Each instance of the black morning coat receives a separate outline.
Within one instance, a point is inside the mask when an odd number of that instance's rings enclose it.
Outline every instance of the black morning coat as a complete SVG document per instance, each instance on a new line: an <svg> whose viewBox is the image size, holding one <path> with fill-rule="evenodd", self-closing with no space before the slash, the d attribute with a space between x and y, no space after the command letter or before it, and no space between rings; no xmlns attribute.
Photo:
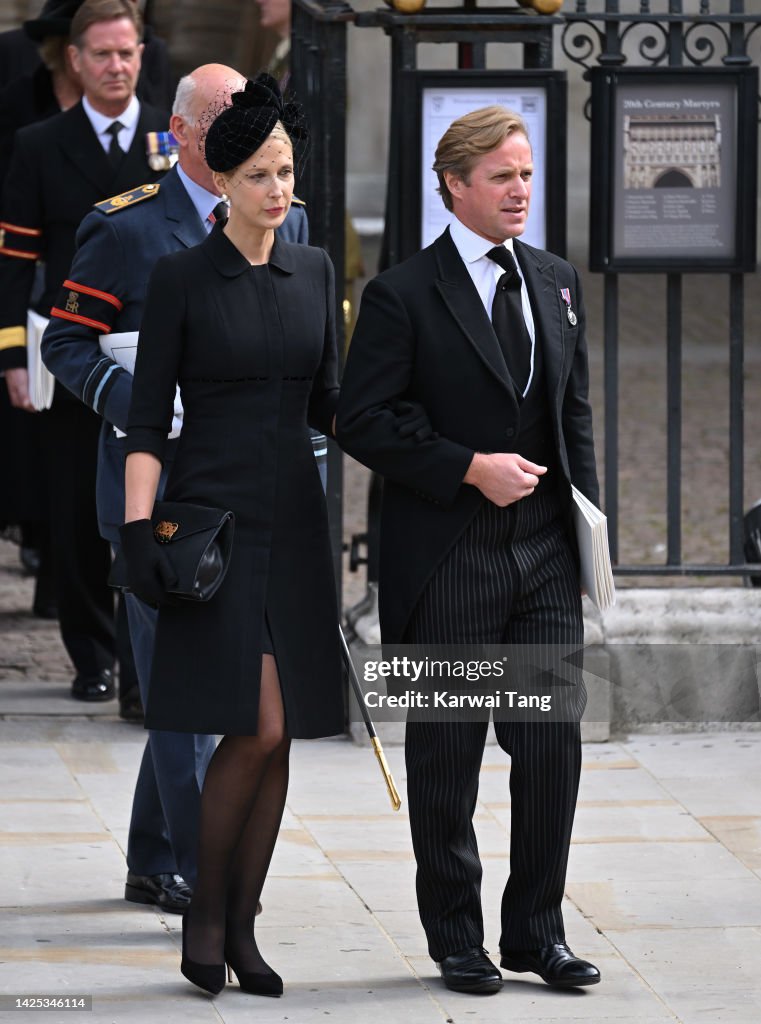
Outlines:
<svg viewBox="0 0 761 1024"><path fill-rule="evenodd" d="M160 258L152 275L140 331L125 450L163 455L171 423L176 380L181 389L185 418L165 490L165 500L189 502L234 511L235 527L230 569L218 592L207 602L160 607L146 721L148 727L180 731L251 735L257 730L263 623L266 611L281 683L289 736L316 737L344 731L337 607L325 501L307 424L329 435L338 395L333 267L323 250L275 240L268 265L252 266L226 237L219 222L201 245Z"/></svg>
<svg viewBox="0 0 761 1024"><path fill-rule="evenodd" d="M487 312L447 229L433 244L369 282L364 292L344 374L337 417L337 441L347 453L385 477L381 526L380 619L384 642L401 642L412 610L430 576L486 499L475 487L461 483L475 452L513 452L520 410ZM588 375L584 309L577 272L566 260L514 240L514 250L528 289L538 342L542 347L554 435L561 478L559 492L569 511L571 482L595 503L599 502L588 391ZM437 436L400 437L394 407L399 398L421 403ZM572 324L562 290L567 289L576 322Z"/></svg>

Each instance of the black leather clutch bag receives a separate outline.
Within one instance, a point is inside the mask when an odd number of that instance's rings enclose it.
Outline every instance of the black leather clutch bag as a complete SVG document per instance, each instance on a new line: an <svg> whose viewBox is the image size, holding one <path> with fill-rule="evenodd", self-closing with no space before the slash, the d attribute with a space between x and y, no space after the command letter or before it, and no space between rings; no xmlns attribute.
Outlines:
<svg viewBox="0 0 761 1024"><path fill-rule="evenodd" d="M234 527L234 516L232 512L181 502L156 502L151 517L154 537L157 543L162 545L176 577L176 582L166 592L173 597L193 601L207 601L212 597L222 583L228 569L231 552ZM128 590L125 562L120 551L114 561L109 579L110 586Z"/></svg>

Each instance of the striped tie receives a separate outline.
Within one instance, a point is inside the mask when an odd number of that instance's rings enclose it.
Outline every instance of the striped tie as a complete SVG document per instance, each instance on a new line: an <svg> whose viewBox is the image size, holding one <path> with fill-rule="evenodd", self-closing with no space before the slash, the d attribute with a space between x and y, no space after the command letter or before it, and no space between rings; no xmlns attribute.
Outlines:
<svg viewBox="0 0 761 1024"><path fill-rule="evenodd" d="M221 200L214 208L207 218L212 226L219 220L226 220L229 214L229 207L227 201Z"/></svg>

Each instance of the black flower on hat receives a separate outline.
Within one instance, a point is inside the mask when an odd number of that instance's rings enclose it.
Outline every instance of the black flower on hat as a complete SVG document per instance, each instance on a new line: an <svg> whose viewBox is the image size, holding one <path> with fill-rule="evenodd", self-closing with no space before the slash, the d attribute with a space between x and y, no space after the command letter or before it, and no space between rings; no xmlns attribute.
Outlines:
<svg viewBox="0 0 761 1024"><path fill-rule="evenodd" d="M248 80L244 90L231 94L231 103L216 113L205 135L205 153L207 165L214 171L226 173L238 166L251 156L266 140L277 123L281 123L292 141L295 159L302 160L308 139L308 131L302 106L294 101L284 102L277 81L268 73L260 73L255 80Z"/></svg>

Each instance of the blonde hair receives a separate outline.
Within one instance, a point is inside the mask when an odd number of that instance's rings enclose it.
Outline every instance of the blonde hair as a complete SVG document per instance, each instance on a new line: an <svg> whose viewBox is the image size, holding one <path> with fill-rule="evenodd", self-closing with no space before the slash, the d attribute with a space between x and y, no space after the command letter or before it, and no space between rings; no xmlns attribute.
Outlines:
<svg viewBox="0 0 761 1024"><path fill-rule="evenodd" d="M281 121L277 121L270 132L270 136L285 142L293 149L293 142L290 136Z"/></svg>
<svg viewBox="0 0 761 1024"><path fill-rule="evenodd" d="M65 55L69 42L68 37L56 36L46 36L38 46L38 51L41 60L46 68L51 74L65 70L66 66Z"/></svg>
<svg viewBox="0 0 761 1024"><path fill-rule="evenodd" d="M446 171L463 181L467 185L474 166L480 157L498 148L511 134L520 133L528 139L528 130L525 122L519 114L502 106L492 105L466 114L453 122L442 137L437 147L433 167L439 182L438 191L447 210L453 210L452 197L444 177Z"/></svg>

